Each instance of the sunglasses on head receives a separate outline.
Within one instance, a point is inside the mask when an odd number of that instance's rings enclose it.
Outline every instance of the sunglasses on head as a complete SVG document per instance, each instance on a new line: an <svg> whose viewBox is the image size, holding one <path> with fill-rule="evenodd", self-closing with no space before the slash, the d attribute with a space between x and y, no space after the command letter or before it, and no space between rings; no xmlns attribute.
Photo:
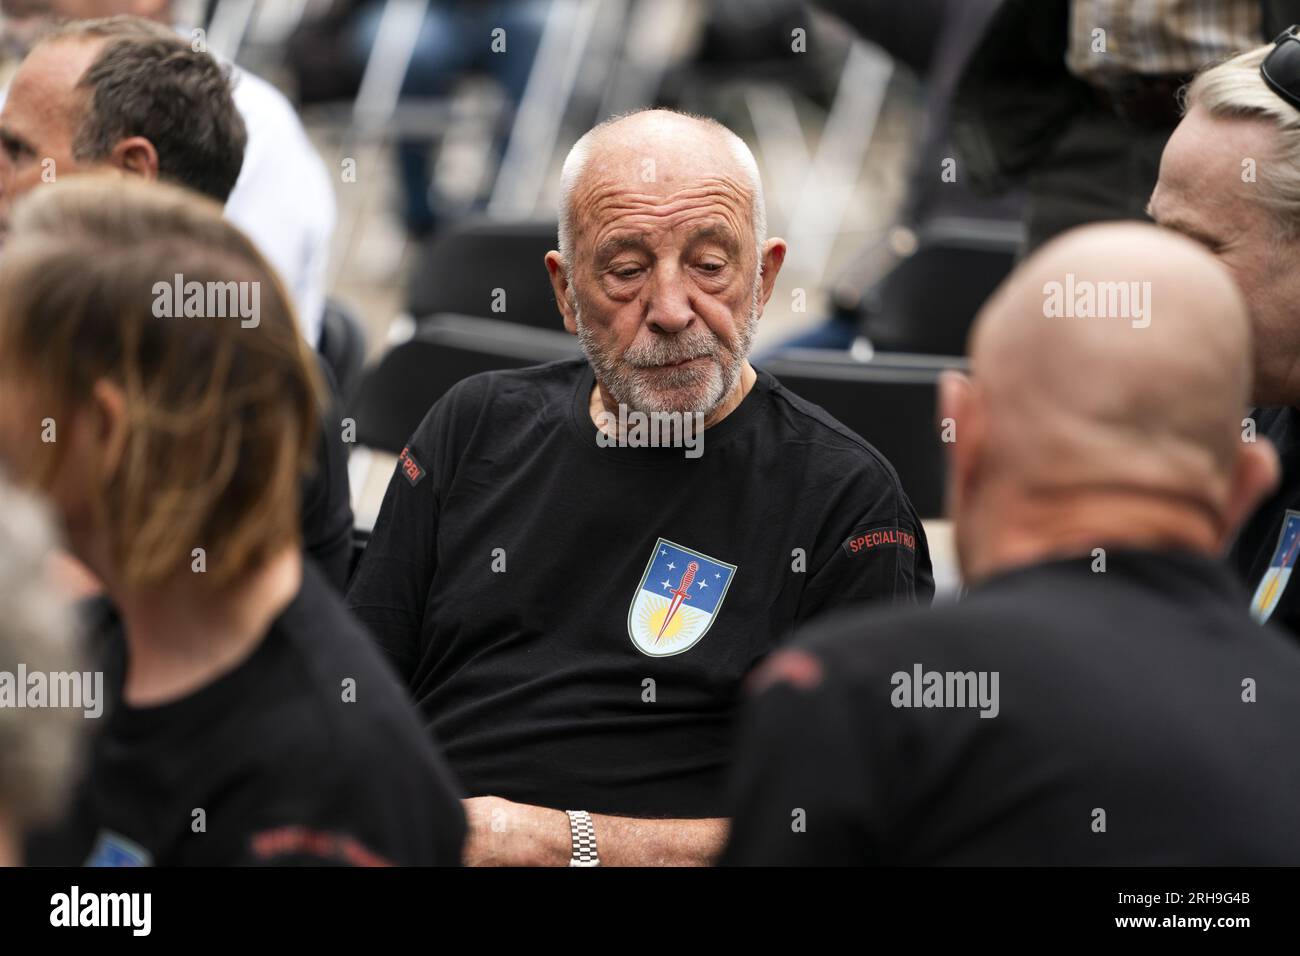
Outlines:
<svg viewBox="0 0 1300 956"><path fill-rule="evenodd" d="M1266 85L1275 93L1295 108L1300 110L1300 25L1293 25L1276 38L1273 49L1269 52L1261 64L1260 73Z"/></svg>

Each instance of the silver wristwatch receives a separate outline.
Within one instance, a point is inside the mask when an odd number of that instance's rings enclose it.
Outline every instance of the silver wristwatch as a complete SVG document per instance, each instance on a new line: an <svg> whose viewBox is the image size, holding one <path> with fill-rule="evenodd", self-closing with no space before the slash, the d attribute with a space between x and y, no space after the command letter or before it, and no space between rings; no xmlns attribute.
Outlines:
<svg viewBox="0 0 1300 956"><path fill-rule="evenodd" d="M572 846L569 867L595 867L600 865L596 842L595 830L591 815L586 811L566 811L570 822Z"/></svg>

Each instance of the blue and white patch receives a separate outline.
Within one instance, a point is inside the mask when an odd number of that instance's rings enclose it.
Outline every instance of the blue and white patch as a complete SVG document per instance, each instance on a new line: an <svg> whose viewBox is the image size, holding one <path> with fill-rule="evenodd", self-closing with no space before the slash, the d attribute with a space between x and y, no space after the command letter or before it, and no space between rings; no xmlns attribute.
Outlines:
<svg viewBox="0 0 1300 956"><path fill-rule="evenodd" d="M659 538L655 545L629 610L628 631L635 646L644 654L654 657L672 656L687 651L703 638L717 617L737 566Z"/></svg>
<svg viewBox="0 0 1300 956"><path fill-rule="evenodd" d="M1286 588L1297 559L1297 552L1300 548L1300 512L1288 509L1285 514L1279 534L1278 542L1267 569L1260 581L1251 602L1251 615L1260 623L1267 621L1279 602Z"/></svg>
<svg viewBox="0 0 1300 956"><path fill-rule="evenodd" d="M100 830L92 851L85 864L88 867L143 867L152 866L152 856L147 850L130 840L108 830Z"/></svg>

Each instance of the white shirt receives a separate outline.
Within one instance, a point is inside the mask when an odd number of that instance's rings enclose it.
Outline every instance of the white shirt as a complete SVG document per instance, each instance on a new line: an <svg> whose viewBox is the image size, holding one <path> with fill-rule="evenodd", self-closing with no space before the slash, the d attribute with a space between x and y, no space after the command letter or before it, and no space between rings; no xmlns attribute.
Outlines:
<svg viewBox="0 0 1300 956"><path fill-rule="evenodd" d="M324 163L308 138L293 106L273 85L238 67L232 67L233 99L247 127L247 144L242 169L226 206L226 216L249 235L282 278L297 307L301 332L314 349L318 344L326 295L326 276L337 209L332 183Z"/></svg>

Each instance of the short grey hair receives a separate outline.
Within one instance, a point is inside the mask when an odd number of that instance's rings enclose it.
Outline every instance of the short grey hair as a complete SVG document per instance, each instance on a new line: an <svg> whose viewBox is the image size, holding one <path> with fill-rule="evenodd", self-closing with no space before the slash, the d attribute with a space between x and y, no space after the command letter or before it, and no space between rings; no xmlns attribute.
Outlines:
<svg viewBox="0 0 1300 956"><path fill-rule="evenodd" d="M758 165L752 152L744 140L726 126L709 117L660 108L631 110L608 118L584 134L574 145L568 154L562 168L558 223L559 252L567 271L573 262L573 219L572 196L577 183L586 169L593 143L607 128L628 118L648 112L659 112L697 121L720 134L746 178L750 193L751 217L756 252L760 270L762 265L761 249L767 237L767 225L764 192Z"/></svg>
<svg viewBox="0 0 1300 956"><path fill-rule="evenodd" d="M1259 200L1272 213L1286 238L1300 237L1300 112L1268 87L1260 74L1260 65L1274 45L1267 44L1238 55L1200 73L1183 93L1183 105L1186 110L1199 106L1215 117L1255 119L1269 123L1274 128L1276 147L1274 163L1257 162L1257 180Z"/></svg>
<svg viewBox="0 0 1300 956"><path fill-rule="evenodd" d="M21 663L30 672L63 672L78 669L74 640L73 616L66 597L57 592L49 576L53 537L47 512L28 495L15 489L0 476L0 672L16 675ZM59 809L66 796L79 747L82 712L71 708L0 708L0 809L21 828L48 821Z"/></svg>

